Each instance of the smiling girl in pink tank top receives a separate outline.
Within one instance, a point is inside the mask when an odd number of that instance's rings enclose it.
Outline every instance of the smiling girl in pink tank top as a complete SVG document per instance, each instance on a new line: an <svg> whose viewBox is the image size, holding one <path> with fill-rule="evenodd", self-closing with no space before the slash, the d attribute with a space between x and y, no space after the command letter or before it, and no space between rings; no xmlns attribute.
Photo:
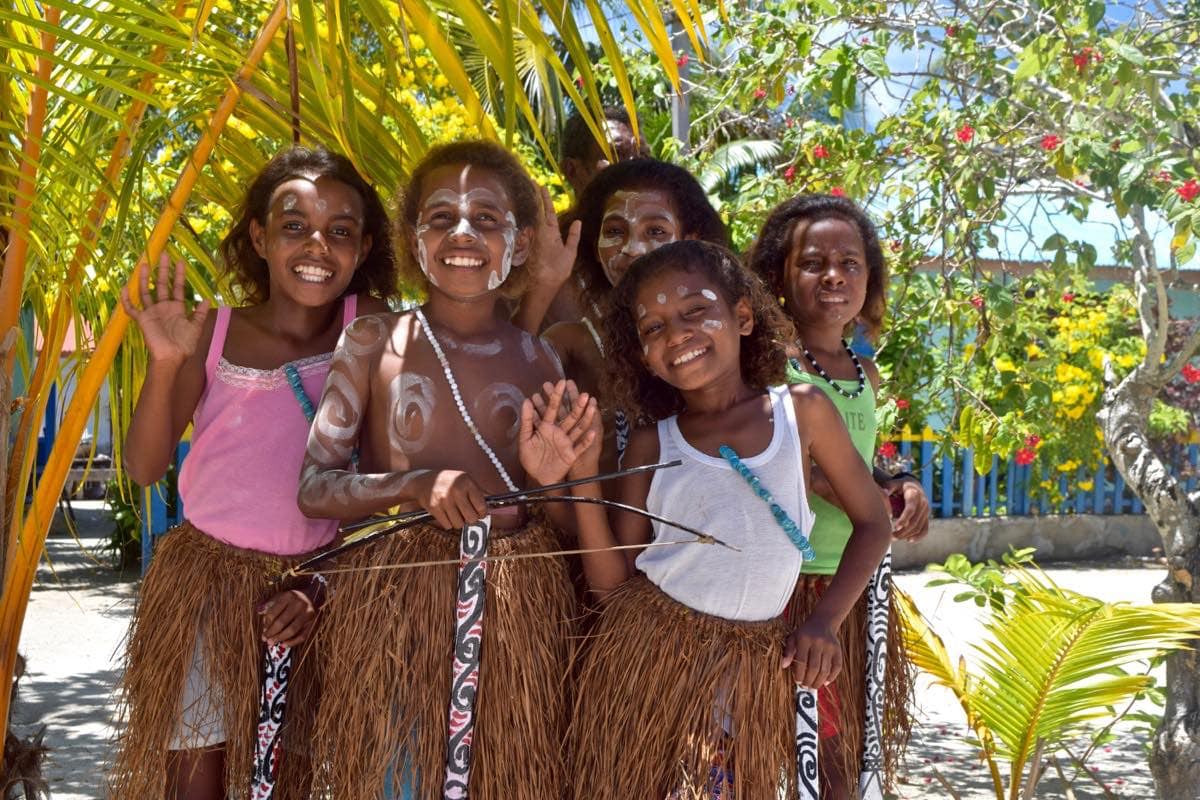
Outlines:
<svg viewBox="0 0 1200 800"><path fill-rule="evenodd" d="M146 379L124 443L126 467L134 481L146 486L161 478L188 423L193 426L192 447L179 475L179 490L187 521L164 537L144 580L129 637L120 709L125 726L110 782L112 797L211 799L247 794L259 707L259 670L262 642L298 645L306 639L317 616L311 591L280 584L283 572L301 557L332 542L338 522L306 519L296 507L299 473L311 417L341 331L358 314L387 310L381 299L395 293L395 270L386 214L377 193L342 155L295 147L275 156L249 186L237 224L221 244L226 266L244 292L247 305L209 313L207 300L189 313L185 300L185 266L177 262L172 281L166 258L159 265L153 290L144 269L137 306L125 292L123 304L140 328L150 357ZM315 700L315 678L301 666L291 678L288 729L302 746L306 716ZM281 796L304 795L308 779L303 750L285 743L277 781Z"/></svg>

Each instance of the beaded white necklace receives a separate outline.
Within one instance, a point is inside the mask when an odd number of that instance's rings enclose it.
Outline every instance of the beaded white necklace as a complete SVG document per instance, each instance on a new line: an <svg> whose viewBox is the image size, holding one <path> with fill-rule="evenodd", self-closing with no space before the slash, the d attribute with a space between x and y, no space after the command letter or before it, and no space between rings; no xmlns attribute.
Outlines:
<svg viewBox="0 0 1200 800"><path fill-rule="evenodd" d="M510 491L518 491L518 488L498 457L485 440L467 410L458 385L454 377L447 358L422 310L418 307L415 312L417 320L429 341L442 368L459 412L478 445L494 466Z"/></svg>

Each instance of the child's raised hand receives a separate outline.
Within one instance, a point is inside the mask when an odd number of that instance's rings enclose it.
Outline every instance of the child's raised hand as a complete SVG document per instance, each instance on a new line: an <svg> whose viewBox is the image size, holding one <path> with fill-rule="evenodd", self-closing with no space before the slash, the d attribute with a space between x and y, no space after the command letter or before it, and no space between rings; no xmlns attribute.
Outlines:
<svg viewBox="0 0 1200 800"><path fill-rule="evenodd" d="M542 214L536 229L538 262L530 265L535 280L539 285L558 287L565 283L570 276L574 265L581 234L581 221L577 220L572 223L568 231L566 241L563 240L558 220L549 191L544 186L539 187Z"/></svg>
<svg viewBox="0 0 1200 800"><path fill-rule="evenodd" d="M811 619L796 626L785 642L781 668L790 669L795 682L811 689L818 689L835 678L842 668L842 650L835 630Z"/></svg>
<svg viewBox="0 0 1200 800"><path fill-rule="evenodd" d="M259 607L258 612L262 617L262 638L268 645L281 644L290 647L300 644L308 638L314 626L318 614L311 600L301 591L293 589L280 592Z"/></svg>
<svg viewBox="0 0 1200 800"><path fill-rule="evenodd" d="M519 438L519 454L522 465L530 476L542 486L560 481L575 464L580 455L588 452L600 437L596 428L599 418L596 402L585 393L579 394L573 381L560 380L554 385L544 384L545 398L527 399L523 402Z"/></svg>
<svg viewBox="0 0 1200 800"><path fill-rule="evenodd" d="M169 286L169 259L165 253L160 257L155 284L155 293L152 298L148 285L150 269L142 268L139 282L140 288L141 308L134 307L127 286L121 290L121 299L125 310L140 328L152 361L182 363L195 352L210 305L205 299L189 314L184 298L185 276L185 265L182 260L175 263L173 286Z"/></svg>

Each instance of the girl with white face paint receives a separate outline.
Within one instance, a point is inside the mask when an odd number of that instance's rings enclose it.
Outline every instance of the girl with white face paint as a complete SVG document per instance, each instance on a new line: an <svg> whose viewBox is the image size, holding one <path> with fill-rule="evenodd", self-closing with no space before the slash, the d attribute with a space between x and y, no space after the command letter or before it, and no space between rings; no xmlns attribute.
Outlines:
<svg viewBox="0 0 1200 800"><path fill-rule="evenodd" d="M249 782L257 719L261 641L299 647L315 622L317 598L287 584L279 591L281 572L307 553L328 545L337 533L336 519L305 519L295 501L311 411L328 374L333 347L342 331L357 314L387 310L381 298L395 293L396 277L388 220L380 197L345 158L325 151L294 148L274 157L248 187L239 219L222 243L225 265L248 299L248 305L208 312L207 302L187 311L184 263L160 262L153 290L144 269L137 307L126 293L122 302L140 329L149 354L147 376L127 434L124 451L129 476L147 486L165 473L186 426L193 424L192 446L179 474L179 491L189 519L160 541L144 581L129 640L120 711L128 723L110 780L112 796L184 798L244 796ZM309 670L299 666L294 672L287 716L301 722L317 705ZM298 794L309 779L286 762L280 773L281 794ZM296 649L297 663L313 654Z"/></svg>
<svg viewBox="0 0 1200 800"><path fill-rule="evenodd" d="M401 196L399 230L407 246L402 271L409 284L425 289L428 299L418 310L361 318L348 328L336 352L309 441L298 500L307 514L353 520L392 508L428 511L434 520L339 558L316 642L328 655L312 749L315 762L330 765L320 793L336 797L381 797L390 765L407 765L404 796L429 797L439 794L445 771L447 732L456 571L441 566L382 572L371 567L452 559L459 555L459 528L491 515L491 555L547 552L560 549L559 527L574 524L571 509L560 505L543 518L518 509L488 510L484 496L560 480L575 449L596 438L587 427L598 414L595 402L565 383L553 348L511 324L497 311L502 296L518 297L523 289L541 209L537 188L511 153L491 142L460 142L435 148L416 166ZM488 568L474 764L470 781L471 797L534 800L563 796L567 777L560 747L568 715L564 684L576 605L561 557L516 560ZM571 405L563 429L535 414L530 400L549 383L550 394ZM369 720L363 729L347 730L346 719ZM349 467L354 449L359 455L357 471Z"/></svg>
<svg viewBox="0 0 1200 800"><path fill-rule="evenodd" d="M673 241L699 239L726 246L728 242L725 227L699 183L685 169L665 162L647 158L625 161L609 167L595 177L578 200L577 211L582 228L575 272L582 286L579 306L586 311L580 321L557 323L546 330L543 336L560 354L567 377L573 379L583 391L599 392L604 363L604 348L598 332L605 313L608 295L635 259ZM615 469L628 436L629 425L623 414L606 404L605 443L601 463L603 470ZM537 330L540 320L521 320L526 330Z"/></svg>

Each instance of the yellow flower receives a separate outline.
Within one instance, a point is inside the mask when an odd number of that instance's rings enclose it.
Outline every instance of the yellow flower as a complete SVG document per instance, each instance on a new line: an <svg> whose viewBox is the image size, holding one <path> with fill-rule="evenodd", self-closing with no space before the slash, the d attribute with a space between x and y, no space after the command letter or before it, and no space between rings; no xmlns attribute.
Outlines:
<svg viewBox="0 0 1200 800"><path fill-rule="evenodd" d="M1058 465L1057 470L1064 473L1071 472L1077 469L1079 465L1079 462L1075 460L1068 460Z"/></svg>
<svg viewBox="0 0 1200 800"><path fill-rule="evenodd" d="M1088 493L1094 489L1094 480L1084 480L1077 483L1077 488Z"/></svg>
<svg viewBox="0 0 1200 800"><path fill-rule="evenodd" d="M1031 359L1036 359L1041 357L1044 353L1036 343L1030 343L1025 347L1027 357Z"/></svg>
<svg viewBox="0 0 1200 800"><path fill-rule="evenodd" d="M994 365L998 372L1016 372L1017 370L1016 366L1008 355L1002 355L993 360Z"/></svg>

